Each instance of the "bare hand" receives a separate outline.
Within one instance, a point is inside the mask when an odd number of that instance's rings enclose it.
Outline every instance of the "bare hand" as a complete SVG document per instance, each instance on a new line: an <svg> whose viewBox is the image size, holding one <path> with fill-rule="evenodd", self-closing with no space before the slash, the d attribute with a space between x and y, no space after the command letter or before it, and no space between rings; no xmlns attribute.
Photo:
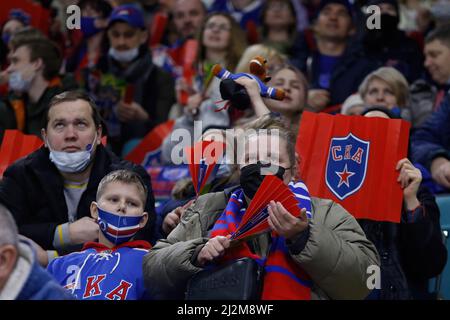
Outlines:
<svg viewBox="0 0 450 320"><path fill-rule="evenodd" d="M435 159L434 159L431 166L431 172L433 180L434 180L439 184L447 188L450 188L450 162L449 160L445 158L440 157Z"/></svg>
<svg viewBox="0 0 450 320"><path fill-rule="evenodd" d="M135 102L133 102L130 104L125 103L124 101L120 101L118 105L117 112L117 117L118 117L120 121L125 122L125 123L137 120L144 121L148 119L149 117L148 113L144 110L142 106Z"/></svg>
<svg viewBox="0 0 450 320"><path fill-rule="evenodd" d="M417 207L420 203L417 198L417 192L419 188L420 184L422 180L422 175L420 170L414 167L412 163L406 158L399 160L396 166L396 170L400 171L397 181L401 183L401 187L403 190L404 199L407 209L411 210Z"/></svg>
<svg viewBox="0 0 450 320"><path fill-rule="evenodd" d="M308 227L308 219L306 213L306 209L304 208L301 210L301 214L299 218L295 217L286 210L280 202L275 203L274 201L271 201L268 208L269 216L268 220L270 228L282 236L287 239L292 239L303 231Z"/></svg>
<svg viewBox="0 0 450 320"><path fill-rule="evenodd" d="M249 78L245 76L242 76L235 80L235 82L241 85L245 88L247 92L250 97L251 98L255 97L260 96L260 88L258 82L254 79Z"/></svg>
<svg viewBox="0 0 450 320"><path fill-rule="evenodd" d="M308 104L315 112L319 112L325 108L330 102L330 95L329 91L322 89L312 89L308 91Z"/></svg>
<svg viewBox="0 0 450 320"><path fill-rule="evenodd" d="M199 108L202 102L203 102L205 98L201 93L197 93L188 97L187 105L185 107L186 111L191 114L194 115L195 115L199 112Z"/></svg>
<svg viewBox="0 0 450 320"><path fill-rule="evenodd" d="M197 257L197 265L203 266L207 263L212 261L224 255L226 249L230 247L230 239L231 235L225 236L227 237L221 236L217 236L213 238L208 240L208 241L200 251Z"/></svg>
<svg viewBox="0 0 450 320"><path fill-rule="evenodd" d="M84 217L74 222L69 224L69 233L71 244L81 244L90 241L94 241L98 239L99 233L99 227L97 223L93 218L88 217Z"/></svg>
<svg viewBox="0 0 450 320"><path fill-rule="evenodd" d="M235 80L235 82L243 86L246 90L250 98L255 113L258 117L270 112L270 111L263 101L260 92L260 88L258 83L256 80L243 76Z"/></svg>
<svg viewBox="0 0 450 320"><path fill-rule="evenodd" d="M181 219L181 218L184 214L193 201L194 200L191 200L183 206L179 207L178 207L169 213L168 213L164 219L162 226L163 232L167 235L178 225Z"/></svg>

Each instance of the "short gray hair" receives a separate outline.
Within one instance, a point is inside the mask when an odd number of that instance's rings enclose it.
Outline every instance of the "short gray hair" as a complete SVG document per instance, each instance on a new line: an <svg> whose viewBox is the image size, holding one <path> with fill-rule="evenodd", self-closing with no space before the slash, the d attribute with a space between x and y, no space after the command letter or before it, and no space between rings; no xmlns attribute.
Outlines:
<svg viewBox="0 0 450 320"><path fill-rule="evenodd" d="M17 226L13 217L11 213L4 205L0 204L0 246L9 244L18 247L18 231Z"/></svg>

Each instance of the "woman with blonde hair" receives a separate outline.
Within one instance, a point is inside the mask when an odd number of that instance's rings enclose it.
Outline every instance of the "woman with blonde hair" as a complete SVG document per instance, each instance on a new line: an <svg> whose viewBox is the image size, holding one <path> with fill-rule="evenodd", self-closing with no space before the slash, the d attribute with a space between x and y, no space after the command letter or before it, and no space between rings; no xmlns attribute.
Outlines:
<svg viewBox="0 0 450 320"><path fill-rule="evenodd" d="M406 120L410 120L410 112L408 104L409 98L409 86L407 81L401 73L392 67L381 67L366 76L359 88L359 93L366 107L375 106L379 106L387 108L394 114L401 117Z"/></svg>
<svg viewBox="0 0 450 320"><path fill-rule="evenodd" d="M229 128L231 122L229 112L226 108L219 111L219 106L215 103L222 99L220 93L220 80L212 75L211 69L214 64L218 64L233 72L245 47L245 39L242 31L234 18L225 13L211 13L206 18L198 34L199 47L196 64L197 68L197 74L191 86L181 79L177 84L177 92L184 91L189 95L185 106L177 105L172 108L171 118L177 119L172 131L179 129L184 129L191 133L192 138L194 135L194 121L201 121L202 128ZM171 152L176 142L171 140L171 134L164 141L162 147L162 158L164 163L172 163L171 156Z"/></svg>

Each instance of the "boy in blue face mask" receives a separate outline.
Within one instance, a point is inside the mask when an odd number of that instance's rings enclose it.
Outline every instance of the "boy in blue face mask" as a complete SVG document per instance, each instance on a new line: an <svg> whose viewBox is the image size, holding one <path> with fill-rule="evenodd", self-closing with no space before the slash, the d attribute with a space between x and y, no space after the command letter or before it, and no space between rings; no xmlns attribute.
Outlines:
<svg viewBox="0 0 450 320"><path fill-rule="evenodd" d="M152 246L146 241L132 241L135 234L147 224L148 214L144 211L147 195L147 189L137 174L128 170L117 170L105 176L101 181L98 187L96 201L91 202L91 216L99 223L99 237L98 242L89 242L85 244L81 252L70 254L54 260L48 265L48 270L62 286L66 288L79 299L100 300L133 300L149 298L145 289L142 274L142 258Z"/></svg>

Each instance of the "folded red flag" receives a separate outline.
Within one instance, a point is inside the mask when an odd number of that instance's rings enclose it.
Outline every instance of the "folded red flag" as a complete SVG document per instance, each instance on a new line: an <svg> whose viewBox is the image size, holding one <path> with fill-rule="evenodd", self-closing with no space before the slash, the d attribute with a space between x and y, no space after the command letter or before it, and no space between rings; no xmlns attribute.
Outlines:
<svg viewBox="0 0 450 320"><path fill-rule="evenodd" d="M26 156L39 148L43 145L43 141L38 137L34 135L24 135L21 131L17 130L5 130L3 140L0 149L0 177L2 177L4 172L7 168L11 164L22 157Z"/></svg>
<svg viewBox="0 0 450 320"><path fill-rule="evenodd" d="M267 175L264 179L254 196L247 209L240 223L238 228L231 238L233 240L243 240L247 238L269 230L270 228L268 222L268 213L267 208L270 201L280 202L286 210L296 217L299 217L301 212L298 202L293 193L283 181L274 175Z"/></svg>
<svg viewBox="0 0 450 320"><path fill-rule="evenodd" d="M218 168L218 165L223 156L225 150L226 144L222 142L214 141L199 141L192 146L185 148L185 153L188 163L189 170L191 175L195 191L197 196L209 191L210 183L214 178Z"/></svg>
<svg viewBox="0 0 450 320"><path fill-rule="evenodd" d="M370 118L359 116L330 115L322 113L316 114L309 112L303 112L296 149L300 157L299 173L303 180L308 186L310 194L314 196L331 199L339 203L356 218L364 218L379 221L400 222L403 194L397 179L399 172L395 170L396 165L399 160L406 157L407 153L410 124L404 120L377 118Z"/></svg>

